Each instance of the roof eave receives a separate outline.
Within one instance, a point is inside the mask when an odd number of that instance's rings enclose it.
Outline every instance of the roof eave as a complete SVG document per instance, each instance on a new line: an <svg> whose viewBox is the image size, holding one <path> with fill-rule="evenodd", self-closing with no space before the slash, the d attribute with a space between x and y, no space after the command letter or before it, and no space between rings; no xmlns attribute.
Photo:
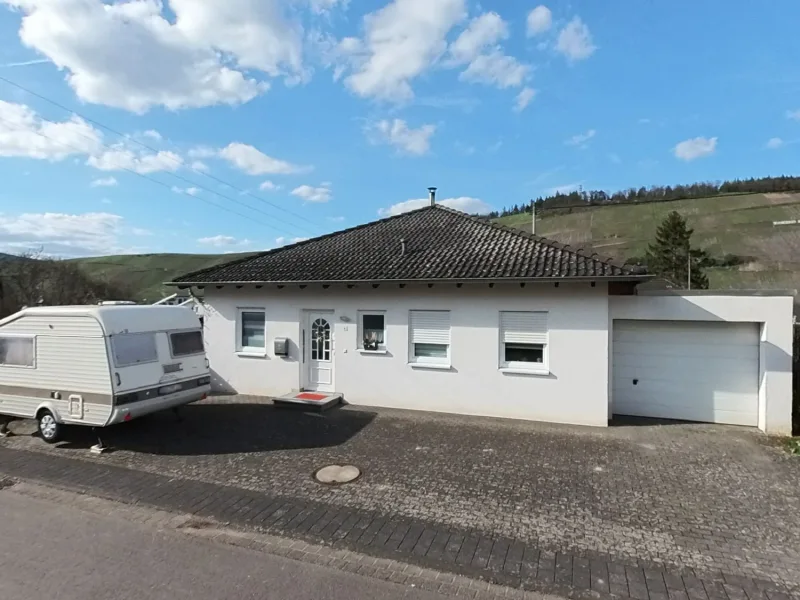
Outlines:
<svg viewBox="0 0 800 600"><path fill-rule="evenodd" d="M652 279L655 275L643 274L633 274L629 275L601 276L545 277L510 278L508 277L496 278L439 278L344 280L281 280L259 281L255 280L243 281L220 281L164 282L164 285L178 287L206 286L215 285L345 285L368 284L411 284L420 283L424 284L437 283L538 283L571 282L611 281L626 282L642 282Z"/></svg>

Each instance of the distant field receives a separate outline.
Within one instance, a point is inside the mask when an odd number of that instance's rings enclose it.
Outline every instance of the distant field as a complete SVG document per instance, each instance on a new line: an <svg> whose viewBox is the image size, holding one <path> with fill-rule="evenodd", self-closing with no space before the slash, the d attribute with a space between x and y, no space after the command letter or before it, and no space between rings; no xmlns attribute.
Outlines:
<svg viewBox="0 0 800 600"><path fill-rule="evenodd" d="M738 268L719 268L708 270L711 287L734 289L769 288L800 288L800 225L773 226L773 221L800 219L800 193L775 193L723 196L699 199L574 209L572 214L544 213L537 220L537 234L577 247L581 247L620 260L644 255L647 247L654 237L656 228L673 209L683 215L694 230L694 243L708 250L715 258L727 254L751 258L751 262ZM498 219L499 223L531 231L530 215L515 215Z"/></svg>
<svg viewBox="0 0 800 600"><path fill-rule="evenodd" d="M138 291L136 300L141 301L154 302L176 291L165 286L163 282L171 280L180 275L207 267L213 266L245 256L251 253L214 255L196 254L165 254L120 255L75 259L89 274L95 277L111 279L122 278Z"/></svg>
<svg viewBox="0 0 800 600"><path fill-rule="evenodd" d="M537 219L537 233L565 244L588 249L620 261L643 255L658 226L669 212L676 210L684 216L695 230L694 241L716 257L731 253L748 259L747 263L735 268L715 268L708 271L711 287L726 289L800 289L800 225L774 227L773 221L800 219L800 193L719 196L711 198L625 205L613 205L575 209L570 213L546 212ZM239 258L247 253L215 255L189 254L156 254L108 256L76 260L92 275L102 277L123 277L138 290L137 300L152 302L174 292L162 284L179 275ZM530 215L515 215L498 219L499 223L531 231Z"/></svg>

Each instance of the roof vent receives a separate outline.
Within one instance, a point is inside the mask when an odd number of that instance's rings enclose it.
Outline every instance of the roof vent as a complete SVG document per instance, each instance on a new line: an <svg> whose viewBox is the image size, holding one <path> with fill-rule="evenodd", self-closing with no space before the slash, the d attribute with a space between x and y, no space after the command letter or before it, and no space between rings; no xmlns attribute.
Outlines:
<svg viewBox="0 0 800 600"><path fill-rule="evenodd" d="M400 251L400 255L403 256L406 254L406 242L404 238L401 238L400 241L401 250Z"/></svg>
<svg viewBox="0 0 800 600"><path fill-rule="evenodd" d="M437 189L436 187L429 187L428 189L429 193L430 205L433 206L435 205L435 197Z"/></svg>

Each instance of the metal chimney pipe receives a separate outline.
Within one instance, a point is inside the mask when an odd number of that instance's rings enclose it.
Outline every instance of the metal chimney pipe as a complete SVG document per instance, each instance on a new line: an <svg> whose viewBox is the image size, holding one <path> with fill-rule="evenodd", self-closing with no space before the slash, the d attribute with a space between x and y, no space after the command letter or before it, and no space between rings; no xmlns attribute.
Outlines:
<svg viewBox="0 0 800 600"><path fill-rule="evenodd" d="M429 187L428 189L429 193L430 205L433 206L435 205L435 196L437 189L436 187Z"/></svg>
<svg viewBox="0 0 800 600"><path fill-rule="evenodd" d="M406 242L404 238L401 238L400 241L401 246L401 250L400 255L403 256L406 254Z"/></svg>

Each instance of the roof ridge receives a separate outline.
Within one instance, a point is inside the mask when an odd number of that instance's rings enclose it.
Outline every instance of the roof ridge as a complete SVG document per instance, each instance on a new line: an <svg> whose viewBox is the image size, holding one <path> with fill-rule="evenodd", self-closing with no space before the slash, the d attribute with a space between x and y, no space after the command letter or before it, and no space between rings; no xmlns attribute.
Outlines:
<svg viewBox="0 0 800 600"><path fill-rule="evenodd" d="M536 234L530 233L522 229L512 227L481 218L437 203L435 207L458 215L493 228L501 230L523 238L530 239L551 247L554 249L568 252L584 258L596 260L602 263L619 268L624 271L632 272L628 266L615 262L612 258L601 255L594 251L592 255L587 254L587 251L581 248L573 248L568 244L564 244Z"/></svg>

